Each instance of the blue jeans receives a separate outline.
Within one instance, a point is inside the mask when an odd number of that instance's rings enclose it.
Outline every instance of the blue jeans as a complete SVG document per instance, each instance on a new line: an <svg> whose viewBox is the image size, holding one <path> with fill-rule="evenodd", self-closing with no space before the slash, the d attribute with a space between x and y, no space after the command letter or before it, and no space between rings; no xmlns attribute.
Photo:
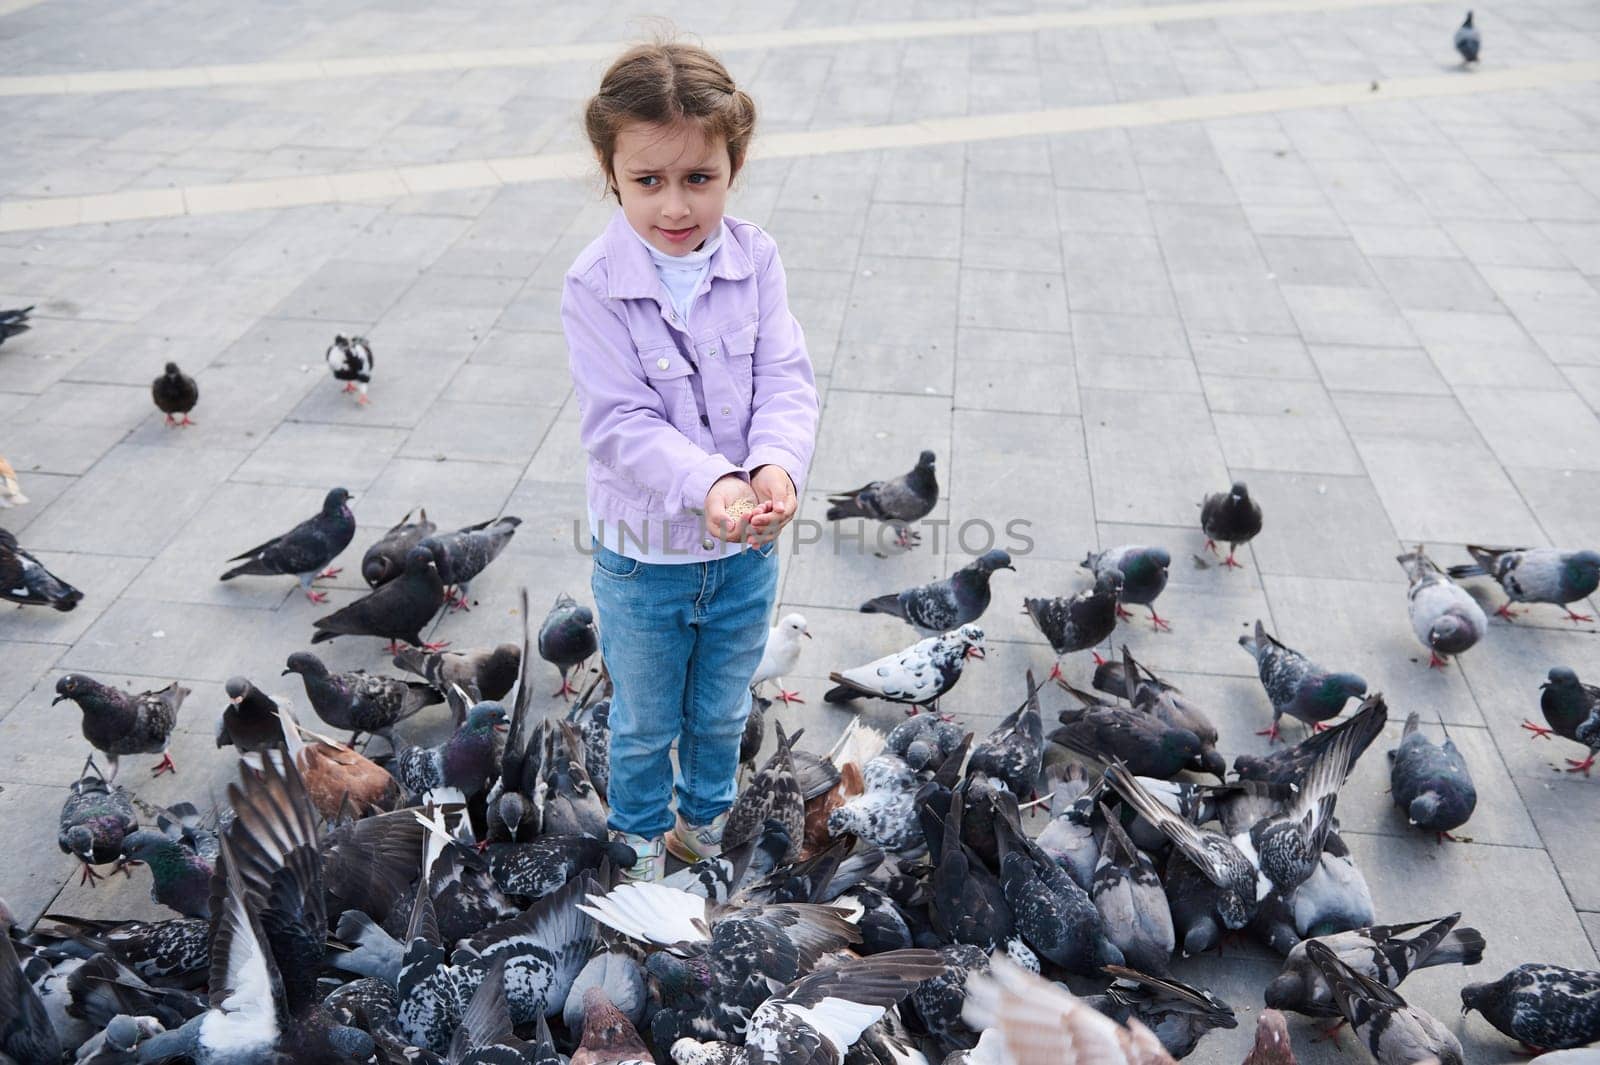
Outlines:
<svg viewBox="0 0 1600 1065"><path fill-rule="evenodd" d="M705 824L729 808L734 800L738 750L750 705L749 683L762 658L776 595L779 564L776 542L705 563L653 564L630 559L595 543L591 586L597 609L602 653L614 686L610 714L610 827L654 839L675 823L670 807L674 781L670 750L676 740L681 778L677 785L678 809L691 824Z"/></svg>

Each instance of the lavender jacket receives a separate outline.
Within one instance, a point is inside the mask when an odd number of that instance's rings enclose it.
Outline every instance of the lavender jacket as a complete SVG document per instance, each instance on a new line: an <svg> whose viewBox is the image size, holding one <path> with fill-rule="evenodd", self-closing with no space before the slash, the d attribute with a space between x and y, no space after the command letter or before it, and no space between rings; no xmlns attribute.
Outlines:
<svg viewBox="0 0 1600 1065"><path fill-rule="evenodd" d="M723 542L707 536L702 513L709 488L722 476L777 463L801 492L814 447L819 402L803 332L788 307L785 274L774 241L756 225L725 216L725 235L686 320L680 321L646 251L619 209L604 232L580 254L565 277L561 311L580 416L580 439L589 456L586 484L590 514L604 526L604 546L619 549L612 526L624 523L633 535L648 535L647 550L710 558L722 555Z"/></svg>

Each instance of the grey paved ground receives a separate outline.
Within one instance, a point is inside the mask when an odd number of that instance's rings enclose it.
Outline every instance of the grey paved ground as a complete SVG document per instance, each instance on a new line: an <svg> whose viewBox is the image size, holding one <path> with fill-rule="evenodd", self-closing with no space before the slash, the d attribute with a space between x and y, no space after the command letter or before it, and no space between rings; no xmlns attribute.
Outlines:
<svg viewBox="0 0 1600 1065"><path fill-rule="evenodd" d="M1600 912L1593 839L1600 783L1557 771L1571 745L1531 742L1517 722L1537 712L1538 683L1552 664L1595 670L1595 631L1539 609L1442 672L1426 670L1406 621L1398 548L1421 541L1449 561L1466 541L1594 546L1600 495L1600 91L1588 84L1252 115L1197 123L757 162L732 208L778 236L826 404L802 517L820 519L822 494L905 469L924 446L938 452L948 522L1029 520L1034 542L984 620L993 644L946 705L979 727L1020 699L1023 667L1048 670L1050 651L1015 609L1020 594L1067 594L1086 549L1138 538L1173 549L1169 636L1137 622L1117 634L1217 714L1228 753L1259 749L1268 707L1235 640L1257 618L1326 662L1365 673L1400 718L1413 709L1465 751L1481 787L1470 843L1441 847L1409 830L1388 799L1381 754L1363 762L1339 806L1384 920L1462 910L1490 942L1483 975L1532 959L1593 967ZM513 637L520 584L543 606L562 588L587 597L587 564L574 548L584 478L556 303L562 272L609 215L590 185L546 181L501 189L0 234L0 305L39 303L34 331L0 348L0 444L34 501L0 521L88 596L75 613L0 612L0 891L21 913L154 914L142 880L94 892L63 886L74 865L54 848L55 814L87 751L72 705L49 706L55 678L74 669L149 688L177 678L193 689L173 748L180 774L149 783L137 758L123 772L149 803L217 797L230 769L210 741L225 678L241 672L280 692L278 671L318 615L284 580L215 581L225 558L312 512L329 485L348 486L362 527L332 601L356 598L358 548L418 503L444 526L514 512L527 521L467 615L446 618L437 634L466 647ZM1449 72L1454 7L1419 4L1361 9L1108 26L730 52L729 61L758 96L767 129L792 131ZM575 110L599 65L576 63L224 88L9 98L0 198L56 196L563 150L576 146ZM638 29L624 6L379 3L240 5L133 2L108 12L76 0L49 0L0 20L10 75L617 40ZM816 635L794 684L812 701L792 714L820 743L847 715L817 708L826 673L909 643L909 630L852 609L864 596L944 574L971 552L928 530L922 550L889 558L816 544L786 554L782 609L803 609ZM704 33L1030 12L1030 4L705 3L666 12ZM1579 0L1480 9L1491 63L1515 66L1600 56L1600 16ZM1245 478L1267 510L1267 528L1239 573L1198 567L1197 500ZM1181 967L1240 1007L1241 1029L1213 1037L1192 1061L1238 1062L1273 962L1250 951ZM353 408L322 370L321 350L336 330L369 335L380 361L370 409ZM1460 1030L1472 1062L1511 1060L1510 1047L1481 1022L1456 1019L1458 971L1429 970L1404 990ZM197 428L167 431L148 402L148 382L171 357L200 379ZM375 640L334 643L335 665L383 667ZM1297 1025L1301 1061L1342 1060Z"/></svg>

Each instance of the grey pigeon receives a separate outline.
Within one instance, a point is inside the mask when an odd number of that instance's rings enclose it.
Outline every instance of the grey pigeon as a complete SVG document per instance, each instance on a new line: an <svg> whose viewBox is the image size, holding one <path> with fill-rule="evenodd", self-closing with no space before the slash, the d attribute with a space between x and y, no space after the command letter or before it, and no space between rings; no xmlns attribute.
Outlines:
<svg viewBox="0 0 1600 1065"><path fill-rule="evenodd" d="M94 884L100 877L92 867L121 859L124 838L138 829L138 818L126 789L120 786L112 789L101 775L92 755L86 760L82 776L73 785L60 813L58 835L58 844L61 850L78 858L82 864L80 883Z"/></svg>
<svg viewBox="0 0 1600 1065"><path fill-rule="evenodd" d="M1249 543L1262 530L1263 520L1261 507L1250 495L1245 482L1234 482L1228 492L1209 495L1203 500L1201 512L1201 526L1207 537L1205 548L1215 552L1219 543L1229 543L1230 550L1223 563L1227 567L1238 568L1242 565L1235 558L1237 546Z"/></svg>
<svg viewBox="0 0 1600 1065"><path fill-rule="evenodd" d="M180 707L191 691L175 682L162 690L130 693L104 684L84 674L68 674L57 681L52 705L71 698L83 712L82 728L85 738L98 750L106 754L111 766L111 780L115 781L120 756L128 754L163 754L163 759L152 770L154 775L176 770L168 749Z"/></svg>
<svg viewBox="0 0 1600 1065"><path fill-rule="evenodd" d="M1109 570L1097 575L1094 585L1070 597L1042 598L1024 598L1023 610L1046 638L1057 658L1074 652L1092 648L1110 637L1116 626L1118 600L1122 584L1121 572ZM1062 677L1058 660L1046 680L1056 680ZM1097 664L1103 660L1096 652L1095 659Z"/></svg>
<svg viewBox="0 0 1600 1065"><path fill-rule="evenodd" d="M152 900L190 918L211 918L211 882L216 860L215 854L201 854L192 843L167 832L143 828L127 835L123 842L123 856L131 863L143 863L150 869L152 880L150 896Z"/></svg>
<svg viewBox="0 0 1600 1065"><path fill-rule="evenodd" d="M736 798L728 813L721 839L723 847L737 847L758 837L767 821L776 820L785 828L790 840L789 860L796 857L804 837L805 823L804 796L796 776L792 751L803 730L788 735L780 722L775 722L777 741L776 748L765 764L757 771L750 783Z"/></svg>
<svg viewBox="0 0 1600 1065"><path fill-rule="evenodd" d="M565 698L578 690L567 681L569 672L592 656L598 649L598 635L594 625L594 615L592 609L580 605L569 595L563 592L559 594L539 629L537 645L539 656L557 667L561 675L561 688L554 694Z"/></svg>
<svg viewBox="0 0 1600 1065"><path fill-rule="evenodd" d="M988 607L991 599L990 577L998 569L1014 569L1007 551L996 549L985 553L949 577L899 592L876 597L860 605L860 612L889 614L905 620L925 636L946 632L979 619Z"/></svg>
<svg viewBox="0 0 1600 1065"><path fill-rule="evenodd" d="M0 344L11 337L27 332L31 327L29 316L35 306L31 305L25 308L0 310Z"/></svg>
<svg viewBox="0 0 1600 1065"><path fill-rule="evenodd" d="M441 610L445 597L443 584L431 553L420 546L407 555L406 568L401 576L331 614L314 621L313 644L331 640L340 635L366 635L387 638L391 641L391 653L398 653L400 640L427 651L439 650L449 644L424 642L420 631Z"/></svg>
<svg viewBox="0 0 1600 1065"><path fill-rule="evenodd" d="M1348 699L1363 696L1368 688L1365 679L1354 673L1329 673L1299 652L1289 648L1267 633L1259 619L1256 623L1254 637L1241 636L1238 641L1257 661L1259 677L1274 709L1271 727L1257 733L1275 741L1280 736L1279 719L1285 714L1312 725L1313 731L1322 731L1326 721L1341 713Z"/></svg>
<svg viewBox="0 0 1600 1065"><path fill-rule="evenodd" d="M502 516L444 534L434 534L420 541L419 545L433 555L441 579L446 586L454 589L455 597L446 596L452 609L467 610L469 585L508 545L522 519L511 516Z"/></svg>
<svg viewBox="0 0 1600 1065"><path fill-rule="evenodd" d="M1127 699L1136 709L1150 713L1171 727L1190 730L1200 741L1202 749L1199 771L1215 775L1219 781L1225 779L1226 763L1216 746L1220 737L1217 727L1204 710L1183 696L1181 690L1165 681L1135 660L1128 646L1123 644L1121 661L1108 661L1097 667L1092 683L1095 688Z"/></svg>
<svg viewBox="0 0 1600 1065"><path fill-rule="evenodd" d="M221 575L220 580L225 581L244 575L296 575L309 601L320 604L327 600L326 594L312 589L312 581L333 577L342 572L340 568L325 569L353 539L357 523L346 502L352 497L346 489L338 486L327 493L321 511L283 534L233 557L230 561L248 560Z"/></svg>
<svg viewBox="0 0 1600 1065"><path fill-rule="evenodd" d="M403 649L393 657L394 666L421 677L439 691L445 692L458 685L472 700L503 700L512 690L517 681L522 651L517 643L505 643L494 647L467 651L448 651L426 652L410 648Z"/></svg>
<svg viewBox="0 0 1600 1065"><path fill-rule="evenodd" d="M938 500L938 485L935 473L935 453L924 449L920 454L917 465L908 473L890 480L874 481L854 490L827 497L830 506L826 513L827 520L834 521L854 517L864 517L889 524L897 533L897 546L907 548L920 541L920 535L908 528L931 512Z"/></svg>
<svg viewBox="0 0 1600 1065"><path fill-rule="evenodd" d="M102 1031L80 1047L75 1060L77 1065L135 1065L138 1061L138 1047L140 1043L167 1030L156 1017L147 1015L134 1016L119 1014L111 1019Z"/></svg>
<svg viewBox="0 0 1600 1065"><path fill-rule="evenodd" d="M1104 810L1106 836L1091 883L1090 894L1104 922L1107 938L1121 950L1129 966L1147 973L1166 975L1175 944L1175 937L1170 906L1160 879L1152 862L1128 837L1117 816Z"/></svg>
<svg viewBox="0 0 1600 1065"><path fill-rule="evenodd" d="M345 382L344 393L358 392L357 403L363 405L369 404L368 389L375 363L375 359L367 340L359 336L347 337L338 334L324 355L334 379Z"/></svg>
<svg viewBox="0 0 1600 1065"><path fill-rule="evenodd" d="M1535 1052L1569 1049L1600 1041L1600 972L1569 969L1551 964L1531 963L1518 966L1494 982L1469 984L1461 989L1462 1013L1477 1009L1493 1027Z"/></svg>
<svg viewBox="0 0 1600 1065"><path fill-rule="evenodd" d="M53 574L34 555L22 548L12 533L0 527L0 599L23 605L47 605L60 612L71 612L83 597L83 593Z"/></svg>
<svg viewBox="0 0 1600 1065"><path fill-rule="evenodd" d="M1170 978L1153 975L1122 966L1112 965L1105 972L1116 979L1103 995L1087 996L1085 1000L1110 1018L1124 1024L1136 1020L1152 1031L1172 1058L1181 1059L1192 1053L1204 1035L1217 1028L1230 1029L1238 1026L1233 1008L1210 992Z"/></svg>
<svg viewBox="0 0 1600 1065"><path fill-rule="evenodd" d="M199 393L198 386L193 377L183 373L174 361L165 364L164 373L153 381L151 390L154 403L165 415L165 424L170 427L185 427L195 424L188 415L198 403ZM181 420L173 415L182 415Z"/></svg>
<svg viewBox="0 0 1600 1065"><path fill-rule="evenodd" d="M1004 898L1018 934L1041 957L1080 975L1094 975L1105 964L1120 964L1123 957L1092 898L1021 832L1019 826L1003 816L997 823L1000 854L1000 879Z"/></svg>
<svg viewBox="0 0 1600 1065"><path fill-rule="evenodd" d="M1486 943L1481 933L1472 928L1455 928L1461 916L1460 912L1436 919L1396 925L1370 926L1315 939L1333 952L1347 967L1393 990L1411 973L1422 968L1451 964L1472 965L1480 963ZM1280 971L1264 991L1267 1006L1313 1017L1339 1017L1340 1013L1327 980L1308 956L1307 941L1292 947Z"/></svg>
<svg viewBox="0 0 1600 1065"><path fill-rule="evenodd" d="M1169 550L1161 547L1138 545L1123 545L1087 554L1082 566L1098 575L1103 571L1116 571L1123 579L1117 610L1118 618L1127 619L1132 617L1121 604L1145 605L1150 611L1150 620L1157 631L1170 629L1169 623L1155 612L1154 603L1166 586L1171 558Z"/></svg>
<svg viewBox="0 0 1600 1065"><path fill-rule="evenodd" d="M1198 736L1188 729L1170 724L1154 714L1124 706L1099 701L1086 693L1081 693L1081 707L1063 709L1057 715L1062 725L1048 735L1050 741L1100 762L1120 761L1136 776L1168 780L1187 769L1200 771L1205 764L1203 746Z"/></svg>
<svg viewBox="0 0 1600 1065"><path fill-rule="evenodd" d="M1454 46L1463 59L1464 65L1478 62L1481 43L1480 31L1474 26L1474 12L1469 11L1460 27L1456 30L1453 40Z"/></svg>
<svg viewBox="0 0 1600 1065"><path fill-rule="evenodd" d="M1032 671L1028 670L1025 676L1028 692L1023 704L1005 717L983 741L974 746L967 771L969 775L980 773L996 778L1018 799L1033 796L1042 761L1044 743L1039 698Z"/></svg>
<svg viewBox="0 0 1600 1065"><path fill-rule="evenodd" d="M1549 671L1547 680L1542 686L1541 709L1549 727L1541 727L1524 718L1522 727L1533 733L1533 738L1547 738L1553 733L1582 744L1589 749L1588 757L1582 760L1568 759L1569 772L1581 772L1588 776L1600 750L1600 688L1581 682L1574 671L1566 667L1554 667Z"/></svg>
<svg viewBox="0 0 1600 1065"><path fill-rule="evenodd" d="M1100 783L1090 779L1088 772L1080 762L1066 764L1061 777L1050 780L1049 805L1050 821L1040 830L1036 838L1037 845L1068 872L1078 885L1089 891L1098 862L1100 846L1095 823Z"/></svg>
<svg viewBox="0 0 1600 1065"><path fill-rule="evenodd" d="M310 652L296 652L287 659L283 675L298 674L304 684L308 700L319 717L333 728L352 732L351 745L364 733L383 735L393 750L399 747L393 731L396 724L411 717L424 708L442 701L441 693L429 685L369 674L361 670L336 674L330 672L318 656Z"/></svg>
<svg viewBox="0 0 1600 1065"><path fill-rule="evenodd" d="M54 1065L62 1060L64 1050L44 1002L30 981L17 954L8 929L0 929L0 1002L6 1003L7 1014L4 1025L0 1025L0 1054L21 1065Z"/></svg>
<svg viewBox="0 0 1600 1065"><path fill-rule="evenodd" d="M1570 552L1549 548L1522 548L1498 549L1467 545L1467 551L1475 560L1474 564L1449 566L1449 576L1458 579L1485 576L1492 577L1509 597L1495 613L1511 622L1518 614L1511 610L1511 603L1546 603L1567 607L1568 619L1574 622L1593 622L1593 616L1575 613L1567 605L1589 596L1600 586L1600 552L1584 550Z"/></svg>
<svg viewBox="0 0 1600 1065"><path fill-rule="evenodd" d="M590 986L601 988L609 1001L633 1023L638 1024L646 1012L648 993L639 963L623 951L602 950L589 959L577 976L563 1008L563 1017L570 1031L578 1031L583 1027L584 1011L581 1001Z"/></svg>
<svg viewBox="0 0 1600 1065"><path fill-rule="evenodd" d="M1354 714L1346 721L1322 731L1311 733L1298 744L1269 751L1266 755L1239 755L1234 762L1234 772L1242 780L1296 786L1323 752L1339 740L1342 731L1350 730L1358 733L1351 755L1352 766L1380 732L1387 715L1380 696L1372 696L1365 699Z"/></svg>
<svg viewBox="0 0 1600 1065"><path fill-rule="evenodd" d="M471 708L463 724L443 743L435 747L404 746L398 751L393 768L397 781L415 798L444 787L459 790L469 800L488 788L498 768L495 733L504 729L507 719L506 709L498 702L484 701Z"/></svg>
<svg viewBox="0 0 1600 1065"><path fill-rule="evenodd" d="M1411 1007L1396 991L1342 963L1332 949L1317 940L1306 944L1307 956L1331 987L1335 1004L1379 1065L1417 1065L1435 1059L1439 1065L1464 1065L1464 1054L1458 1039L1449 1029L1419 1007Z"/></svg>
<svg viewBox="0 0 1600 1065"><path fill-rule="evenodd" d="M1407 814L1410 823L1448 838L1450 831L1466 823L1475 808L1477 796L1466 762L1450 739L1446 738L1442 745L1436 745L1421 732L1418 712L1408 714L1399 748L1389 751L1391 790L1395 805Z"/></svg>
<svg viewBox="0 0 1600 1065"><path fill-rule="evenodd" d="M363 578L369 586L375 588L399 576L404 570L406 557L412 548L436 531L436 525L427 518L426 510L422 507L419 521L411 522L412 512L408 512L364 553L361 568Z"/></svg>
<svg viewBox="0 0 1600 1065"><path fill-rule="evenodd" d="M836 685L824 694L824 701L831 703L847 702L865 696L914 706L931 706L960 680L967 658L983 658L984 631L970 622L954 631L924 639L904 650L851 669L829 673L829 679Z"/></svg>
<svg viewBox="0 0 1600 1065"><path fill-rule="evenodd" d="M1411 583L1408 594L1410 621L1419 641L1430 650L1430 667L1439 668L1447 664L1447 656L1458 655L1475 645L1487 629L1487 620L1481 608L1469 594L1452 580L1426 555L1422 546L1418 545L1414 552L1398 556L1397 560L1406 571Z"/></svg>
<svg viewBox="0 0 1600 1065"><path fill-rule="evenodd" d="M935 714L915 713L892 729L884 739L883 749L903 759L910 768L920 774L933 774L960 749L968 734L956 723L944 719Z"/></svg>
<svg viewBox="0 0 1600 1065"><path fill-rule="evenodd" d="M257 688L246 677L236 676L229 679L224 686L228 701L218 719L215 738L217 747L233 746L242 753L279 748L283 743L283 735L276 702Z"/></svg>

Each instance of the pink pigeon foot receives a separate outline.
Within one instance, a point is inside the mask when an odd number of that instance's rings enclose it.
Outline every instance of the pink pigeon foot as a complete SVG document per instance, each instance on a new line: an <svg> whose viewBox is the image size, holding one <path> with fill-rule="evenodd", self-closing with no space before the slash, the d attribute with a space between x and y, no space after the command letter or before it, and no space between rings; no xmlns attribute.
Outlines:
<svg viewBox="0 0 1600 1065"><path fill-rule="evenodd" d="M153 776L159 776L169 771L175 775L176 770L175 765L169 752L164 753L162 761L157 764L152 770Z"/></svg>
<svg viewBox="0 0 1600 1065"><path fill-rule="evenodd" d="M82 870L80 878L80 887L87 882L92 888L97 886L98 881L107 878L100 874L96 873L88 863L82 864Z"/></svg>
<svg viewBox="0 0 1600 1065"><path fill-rule="evenodd" d="M1156 631L1171 631L1169 622L1158 615L1152 606L1149 607L1150 613L1150 617L1153 627Z"/></svg>
<svg viewBox="0 0 1600 1065"><path fill-rule="evenodd" d="M1510 602L1507 602L1495 611L1496 615L1502 617L1509 622L1513 622L1519 614L1512 610Z"/></svg>
<svg viewBox="0 0 1600 1065"><path fill-rule="evenodd" d="M1542 738L1549 740L1553 731L1551 728L1539 726L1526 719L1521 724L1522 728L1531 732L1533 739Z"/></svg>
<svg viewBox="0 0 1600 1065"><path fill-rule="evenodd" d="M1586 777L1590 776L1590 771L1596 760L1596 756L1592 753L1587 759L1580 761L1572 759L1567 759L1569 768L1566 772L1573 773L1582 772Z"/></svg>
<svg viewBox="0 0 1600 1065"><path fill-rule="evenodd" d="M1569 608L1567 612L1568 620L1577 623L1585 623L1594 621L1593 616L1589 615L1579 614L1573 611Z"/></svg>
<svg viewBox="0 0 1600 1065"><path fill-rule="evenodd" d="M776 699L786 704L797 702L804 703L805 701L797 691L792 691L780 689Z"/></svg>
<svg viewBox="0 0 1600 1065"><path fill-rule="evenodd" d="M342 571L342 567L333 567L324 570L312 579L314 580L335 579Z"/></svg>
<svg viewBox="0 0 1600 1065"><path fill-rule="evenodd" d="M1269 728L1263 730L1259 730L1254 734L1267 736L1269 739L1269 744L1281 740L1280 729L1278 724L1275 720Z"/></svg>
<svg viewBox="0 0 1600 1065"><path fill-rule="evenodd" d="M307 589L305 593L307 598L311 603L320 605L325 603L329 600L328 594L311 589Z"/></svg>

